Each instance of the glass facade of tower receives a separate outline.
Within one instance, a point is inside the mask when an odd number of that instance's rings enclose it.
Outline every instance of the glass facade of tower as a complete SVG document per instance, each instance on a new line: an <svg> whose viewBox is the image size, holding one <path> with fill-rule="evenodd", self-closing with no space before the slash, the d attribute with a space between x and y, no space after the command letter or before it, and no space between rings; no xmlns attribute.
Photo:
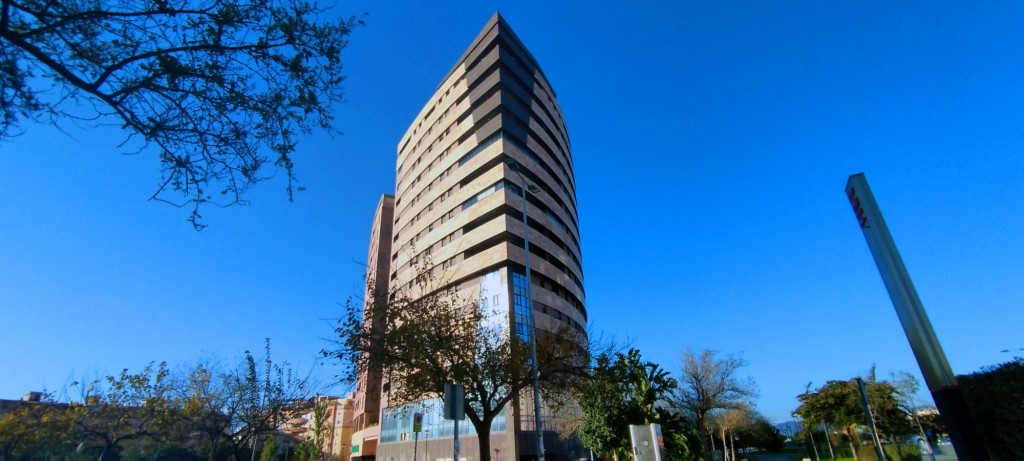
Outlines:
<svg viewBox="0 0 1024 461"><path fill-rule="evenodd" d="M526 287L526 278L524 274L520 272L512 272L513 285L514 327L515 334L528 343L531 339L533 320L532 310L528 305L528 293Z"/></svg>

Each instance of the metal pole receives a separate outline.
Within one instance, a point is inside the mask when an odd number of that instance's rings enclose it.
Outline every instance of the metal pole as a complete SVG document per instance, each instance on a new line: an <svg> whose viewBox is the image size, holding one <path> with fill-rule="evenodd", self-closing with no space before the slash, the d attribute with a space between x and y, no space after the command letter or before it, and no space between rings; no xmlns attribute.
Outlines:
<svg viewBox="0 0 1024 461"><path fill-rule="evenodd" d="M529 239L528 235L529 231L527 217L527 204L526 191L528 186L525 177L519 169L519 163L511 163L510 168L518 174L521 180L522 216L524 236L524 261L526 277L526 287L527 309L530 314L531 326L531 333L530 342L531 352L533 393L535 417L535 429L537 444L538 461L545 461L545 452L542 428L540 395L539 388L539 373L537 355L537 339L536 322L532 307L532 284L530 260Z"/></svg>
<svg viewBox="0 0 1024 461"><path fill-rule="evenodd" d="M453 461L459 461L459 457L460 445L458 435L458 419L454 419L453 422L454 426L453 427L453 448L454 456Z"/></svg>
<svg viewBox="0 0 1024 461"><path fill-rule="evenodd" d="M886 461L886 457L878 433L873 413L870 406L865 386L862 378L858 377L856 379L862 400L863 409L871 430L872 435L879 461Z"/></svg>
<svg viewBox="0 0 1024 461"><path fill-rule="evenodd" d="M829 450L829 453L832 460L835 461L836 459L835 453L833 449L831 437L831 433L826 423L822 423L823 426Z"/></svg>
<svg viewBox="0 0 1024 461"><path fill-rule="evenodd" d="M916 413L916 408L913 415L916 423L918 427L931 461L935 461L935 456L934 451L928 438L921 424L919 416Z"/></svg>
<svg viewBox="0 0 1024 461"><path fill-rule="evenodd" d="M816 443L813 436L813 427L809 429L810 441L811 439L811 441L815 457L815 461L820 461L817 444Z"/></svg>

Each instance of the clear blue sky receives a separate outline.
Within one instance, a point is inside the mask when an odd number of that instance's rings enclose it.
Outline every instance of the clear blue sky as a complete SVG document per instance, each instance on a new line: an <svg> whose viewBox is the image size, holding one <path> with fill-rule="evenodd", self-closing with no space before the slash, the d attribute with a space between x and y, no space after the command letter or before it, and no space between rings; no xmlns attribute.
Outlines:
<svg viewBox="0 0 1024 461"><path fill-rule="evenodd" d="M541 64L556 92L569 127L575 161L588 307L593 328L632 342L648 357L677 372L683 347L741 353L760 389L759 409L775 420L787 419L805 385L862 374L875 363L881 373L918 368L843 192L848 175L865 171L955 372L967 373L1013 358L1000 350L1024 348L1024 9L1020 3L801 2L589 3L581 7L517 1L504 3L338 2L331 14L368 14L346 52L348 102L336 107L338 138L319 134L301 140L296 173L308 189L288 204L282 179L266 183L250 195L251 207L205 211L210 228L197 234L185 220L188 211L146 201L160 179L154 154L119 155L120 131L65 124L64 131L28 123L27 133L0 146L0 398L18 398L24 391L61 388L67 380L139 368L154 360L180 364L214 356L230 363L271 336L276 358L309 370L345 298L360 293L372 212L381 193L393 191L396 143L428 97L492 13L499 9Z"/></svg>

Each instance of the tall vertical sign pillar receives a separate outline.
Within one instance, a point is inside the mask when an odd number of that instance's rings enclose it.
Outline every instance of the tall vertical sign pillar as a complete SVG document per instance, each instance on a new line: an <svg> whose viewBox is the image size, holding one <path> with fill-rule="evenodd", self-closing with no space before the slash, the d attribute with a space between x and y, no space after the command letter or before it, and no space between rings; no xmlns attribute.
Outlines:
<svg viewBox="0 0 1024 461"><path fill-rule="evenodd" d="M863 173L849 176L846 193L907 337L925 380L948 431L958 458L962 460L988 460L989 456L981 441L963 395L902 260Z"/></svg>

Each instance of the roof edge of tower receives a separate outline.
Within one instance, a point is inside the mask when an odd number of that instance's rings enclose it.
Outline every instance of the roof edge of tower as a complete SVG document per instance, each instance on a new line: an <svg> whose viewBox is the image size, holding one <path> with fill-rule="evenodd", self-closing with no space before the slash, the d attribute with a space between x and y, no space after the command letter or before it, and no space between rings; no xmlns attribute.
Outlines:
<svg viewBox="0 0 1024 461"><path fill-rule="evenodd" d="M529 61L546 81L544 73L536 59L499 12L495 11L471 43L445 76L440 81L435 89L435 93L428 102L415 117L398 142L399 163L402 158L402 148L411 138L417 120L432 109L429 102L438 95L445 84L476 50L482 46L486 46L491 42L484 40L493 29L499 28L495 37L501 37L513 44L521 50L520 56ZM553 88L551 96L555 96Z"/></svg>
<svg viewBox="0 0 1024 461"><path fill-rule="evenodd" d="M436 90L440 90L444 84L459 67L464 64L469 55L480 46L485 44L484 39L491 30L496 27L500 27L499 35L505 35L510 38L526 53L528 58L533 61L533 65L540 69L539 64L536 59L500 13L499 11L495 11L484 26L471 43L445 76L441 80L437 85Z"/></svg>

